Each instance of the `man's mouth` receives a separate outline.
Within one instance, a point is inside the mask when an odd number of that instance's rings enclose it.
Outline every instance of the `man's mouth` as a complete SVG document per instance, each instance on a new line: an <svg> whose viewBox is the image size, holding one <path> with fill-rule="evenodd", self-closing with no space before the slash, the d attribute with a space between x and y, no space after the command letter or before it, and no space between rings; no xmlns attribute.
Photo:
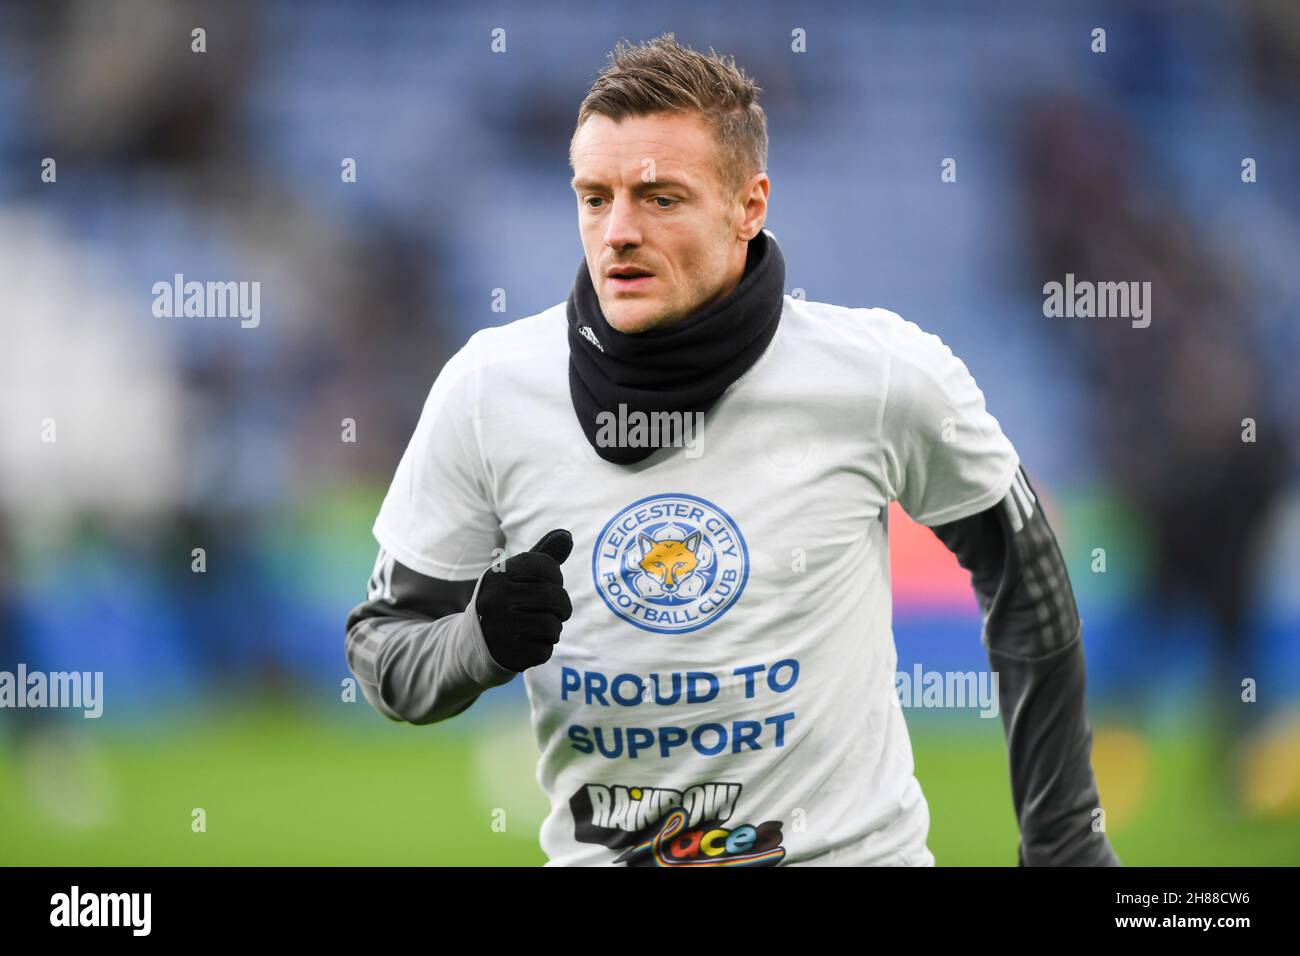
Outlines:
<svg viewBox="0 0 1300 956"><path fill-rule="evenodd" d="M613 287L619 290L633 290L647 285L654 277L652 273L636 267L614 267L608 271L607 276Z"/></svg>

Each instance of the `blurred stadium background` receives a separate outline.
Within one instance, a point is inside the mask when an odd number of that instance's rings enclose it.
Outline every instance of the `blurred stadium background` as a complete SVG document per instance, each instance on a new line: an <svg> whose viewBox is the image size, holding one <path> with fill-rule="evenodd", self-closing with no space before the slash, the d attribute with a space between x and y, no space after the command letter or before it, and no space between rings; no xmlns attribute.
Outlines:
<svg viewBox="0 0 1300 956"><path fill-rule="evenodd" d="M674 31L681 43L731 54L765 89L774 189L769 224L786 251L790 284L811 299L892 309L941 336L967 363L1044 497L1070 568L1084 621L1097 771L1113 844L1126 864L1300 864L1300 375L1300 7L1289 0L1099 2L723 4L216 3L6 2L0 36L0 667L105 672L105 715L0 710L0 864L541 864L536 831L544 812L522 681L488 694L457 720L423 728L387 723L363 701L343 702L343 619L363 594L376 549L369 527L437 369L471 333L559 303L581 255L565 152L580 98L616 40ZM1015 864L1017 844L1000 719L915 710L908 713L939 865ZM899 669L985 669L976 605L965 576L936 540L898 513L891 518ZM1041 285L1070 273L1153 283L1153 322L1043 318ZM173 277L262 282L262 324L153 317L151 286ZM1242 678L1258 680L1258 703L1240 704ZM957 183L940 183L942 158L957 159ZM207 573L190 573L193 547L206 549ZM206 29L207 53L190 52L192 28ZM807 53L791 53L792 29L807 30ZM1242 183L1242 158L1257 160L1258 182ZM1256 443L1239 440L1243 417L1257 420ZM356 444L339 441L343 418L357 421ZM43 158L57 159L57 183L41 182ZM39 441L45 417L57 420L57 443ZM1106 29L1107 52L1091 53L1091 30ZM357 183L340 181L343 158L356 159ZM207 811L207 833L190 832L195 807ZM489 48L496 27L506 30L506 53ZM491 311L496 288L507 290L507 312ZM772 454L800 454L796 436Z"/></svg>

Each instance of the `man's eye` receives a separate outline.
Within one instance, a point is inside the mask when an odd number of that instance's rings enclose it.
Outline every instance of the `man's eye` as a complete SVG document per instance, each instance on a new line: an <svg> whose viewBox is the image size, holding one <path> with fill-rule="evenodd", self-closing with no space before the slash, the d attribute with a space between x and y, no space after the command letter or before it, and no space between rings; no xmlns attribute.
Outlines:
<svg viewBox="0 0 1300 956"><path fill-rule="evenodd" d="M595 200L598 202L602 201L601 197L587 197L583 202L590 208L598 208L591 205L591 201Z"/></svg>
<svg viewBox="0 0 1300 956"><path fill-rule="evenodd" d="M653 197L656 203L663 201L670 205L661 205L660 208L669 208L673 205L675 205L677 201L668 197L662 196Z"/></svg>

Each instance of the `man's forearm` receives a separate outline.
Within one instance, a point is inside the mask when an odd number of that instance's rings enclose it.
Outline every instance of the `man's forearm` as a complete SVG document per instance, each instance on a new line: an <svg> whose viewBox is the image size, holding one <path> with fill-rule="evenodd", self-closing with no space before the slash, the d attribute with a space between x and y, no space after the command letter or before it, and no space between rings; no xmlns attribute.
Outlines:
<svg viewBox="0 0 1300 956"><path fill-rule="evenodd" d="M434 723L462 713L486 690L509 682L518 673L501 667L490 655L473 608L477 597L478 581L450 582L427 577L394 562L389 569L372 580L371 595L348 615L345 647L347 662L372 707L391 719L418 724Z"/></svg>
<svg viewBox="0 0 1300 956"><path fill-rule="evenodd" d="M1120 865L1102 829L1095 827L1100 803L1090 759L1092 736L1086 713L1082 626L1060 549L1022 469L1006 499L986 512L932 529L970 573L984 617L983 639L992 668L998 673L1000 702L1007 742L1013 799L1021 834L1020 865Z"/></svg>
<svg viewBox="0 0 1300 956"><path fill-rule="evenodd" d="M999 674L999 691L1008 748L1013 797L1021 832L1020 864L1025 866L1120 865L1098 824L1099 796L1090 761L1092 735L1083 702L1085 683L1082 639L1078 637L1067 646L1035 659L1024 659L989 649L990 664Z"/></svg>

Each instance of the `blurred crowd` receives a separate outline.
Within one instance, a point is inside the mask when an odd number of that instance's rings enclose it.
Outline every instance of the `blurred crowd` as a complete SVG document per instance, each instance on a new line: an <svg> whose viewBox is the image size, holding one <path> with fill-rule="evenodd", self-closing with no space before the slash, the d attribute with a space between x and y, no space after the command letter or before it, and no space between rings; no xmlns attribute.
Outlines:
<svg viewBox="0 0 1300 956"><path fill-rule="evenodd" d="M892 308L944 337L968 363L1028 465L1062 501L1084 493L1121 502L1137 524L1143 584L1131 607L1089 636L1100 652L1153 654L1134 621L1163 623L1173 601L1195 602L1212 652L1211 680L1233 686L1260 657L1294 668L1300 604L1265 593L1263 559L1300 562L1296 541L1268 533L1296 517L1300 332L1300 7L1290 3L1006 4L997 16L939 2L939 14L896 8L874 17L846 3L799 11L810 52L791 54L788 18L772 3L709 10L678 2L619 16L594 4L541 13L518 1L485 13L473 4L48 2L9 3L0 27L0 378L4 392L0 479L0 664L106 670L122 710L229 688L334 688L345 674L341 621L362 590L375 551L368 528L437 370L475 329L516 319L563 300L580 252L564 154L580 97L614 41L676 29L680 41L730 52L760 80L772 138L773 228L790 251L792 281L815 299ZM1153 324L1043 318L1040 287L1071 272L1081 279L1152 281ZM263 319L255 330L221 319L154 317L151 286L178 273L200 281L260 281ZM962 172L952 193L938 183L939 157L957 154ZM1141 692L1100 667L1093 688ZM1107 24L1108 52L1088 49L1095 20ZM490 31L506 26L507 54L493 55ZM1258 182L1241 182L1242 157L1258 160ZM507 290L507 312L493 312L494 289ZM42 181L44 158L56 160L56 180ZM1242 442L1244 418L1255 421L1255 442ZM340 174L355 159L356 183Z"/></svg>

